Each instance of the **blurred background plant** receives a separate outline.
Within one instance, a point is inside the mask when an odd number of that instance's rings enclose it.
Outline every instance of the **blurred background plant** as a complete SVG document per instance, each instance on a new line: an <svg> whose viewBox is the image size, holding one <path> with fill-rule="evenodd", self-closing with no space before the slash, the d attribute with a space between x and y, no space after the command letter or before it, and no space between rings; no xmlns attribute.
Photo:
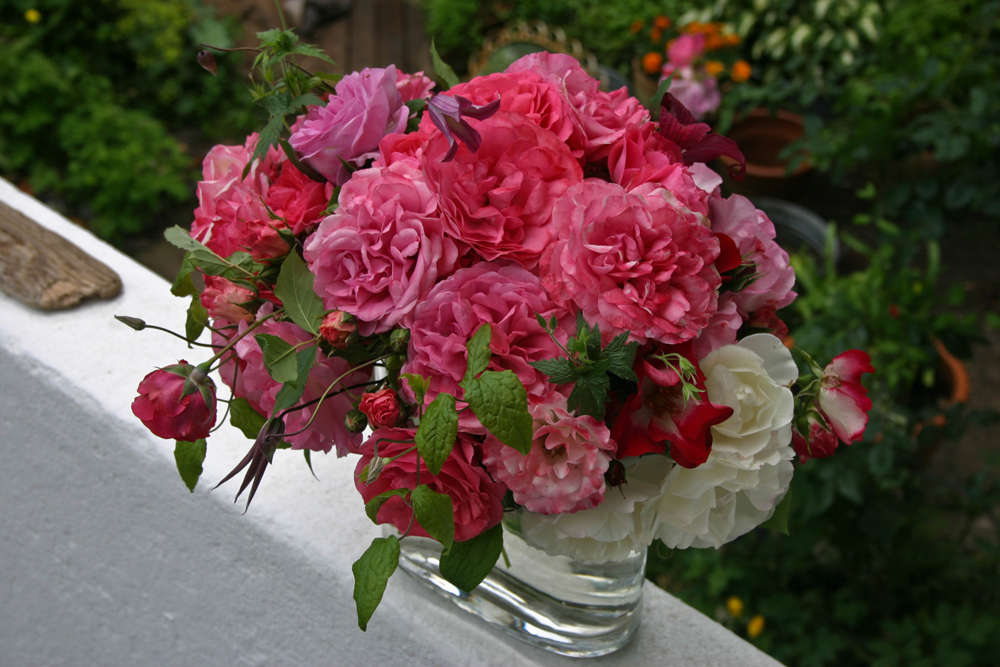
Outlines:
<svg viewBox="0 0 1000 667"><path fill-rule="evenodd" d="M130 234L154 231L169 212L184 209L189 217L201 158L213 142L238 139L253 128L251 105L234 103L247 97L246 87L230 62L220 64L220 77L209 77L194 59L199 41L230 47L236 25L215 19L212 10L196 0L8 0L0 8L0 106L0 173L84 222L99 236L120 243Z"/></svg>

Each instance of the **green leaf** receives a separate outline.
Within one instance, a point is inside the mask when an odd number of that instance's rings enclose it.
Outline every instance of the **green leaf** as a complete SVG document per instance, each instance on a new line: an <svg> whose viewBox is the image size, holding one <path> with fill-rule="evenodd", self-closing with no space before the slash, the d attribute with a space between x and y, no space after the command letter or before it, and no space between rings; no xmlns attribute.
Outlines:
<svg viewBox="0 0 1000 667"><path fill-rule="evenodd" d="M378 525L377 514L386 501L392 497L396 497L405 498L406 494L411 491L407 488L395 489L381 493L366 503L365 508L366 513L372 522Z"/></svg>
<svg viewBox="0 0 1000 667"><path fill-rule="evenodd" d="M648 106L652 120L657 121L660 115L662 107L662 101L672 82L674 71L669 76L660 83L655 93L650 99Z"/></svg>
<svg viewBox="0 0 1000 667"><path fill-rule="evenodd" d="M296 252L291 252L283 262L274 290L275 296L282 301L286 313L293 322L310 333L318 334L320 321L325 312L322 301L316 294L313 287L314 279L306 264Z"/></svg>
<svg viewBox="0 0 1000 667"><path fill-rule="evenodd" d="M191 237L190 233L178 225L176 225L164 231L164 239L176 247L189 251L204 249L208 248L198 241Z"/></svg>
<svg viewBox="0 0 1000 667"><path fill-rule="evenodd" d="M297 376L295 380L285 383L276 396L272 414L276 414L295 405L301 397L310 373L315 363L317 355L317 347L313 345L296 353Z"/></svg>
<svg viewBox="0 0 1000 667"><path fill-rule="evenodd" d="M530 365L548 376L551 383L558 384L563 384L575 382L580 375L579 369L568 359L553 358L534 362L529 362Z"/></svg>
<svg viewBox="0 0 1000 667"><path fill-rule="evenodd" d="M258 413L245 398L234 398L229 402L230 420L231 425L237 428L249 439L256 439L267 420L266 417Z"/></svg>
<svg viewBox="0 0 1000 667"><path fill-rule="evenodd" d="M295 46L290 52L291 53L319 59L330 64L336 65L336 62L331 59L328 55L319 48L311 44L303 43ZM315 104L322 104L318 100Z"/></svg>
<svg viewBox="0 0 1000 667"><path fill-rule="evenodd" d="M399 540L394 535L384 538L376 538L362 556L353 564L352 569L355 578L354 597L357 607L358 623L361 630L366 631L368 622L382 599L388 580L397 568L400 554Z"/></svg>
<svg viewBox="0 0 1000 667"><path fill-rule="evenodd" d="M492 334L491 324L487 323L483 323L476 331L467 344L467 369L464 380L468 380L477 376L487 368L492 355L489 346Z"/></svg>
<svg viewBox="0 0 1000 667"><path fill-rule="evenodd" d="M476 588L490 573L498 560L503 548L503 533L501 523L469 540L454 543L450 551L442 554L439 567L441 575L448 581L463 591L469 592Z"/></svg>
<svg viewBox="0 0 1000 667"><path fill-rule="evenodd" d="M527 410L527 397L525 388L517 376L510 369L500 372L486 371L478 378L474 378L460 383L465 390L464 399L482 424L496 437L505 444L524 454L530 451L533 435L533 421Z"/></svg>
<svg viewBox="0 0 1000 667"><path fill-rule="evenodd" d="M454 513L453 504L450 496L436 492L426 485L420 485L411 493L411 500L417 520L427 533L443 545L443 552L447 553L452 547L454 542Z"/></svg>
<svg viewBox="0 0 1000 667"><path fill-rule="evenodd" d="M208 316L206 308L202 305L198 296L193 296L187 312L185 328L185 334L188 341L196 341L203 331L207 322Z"/></svg>
<svg viewBox="0 0 1000 667"><path fill-rule="evenodd" d="M295 382L298 378L298 369L296 359L295 348L278 336L267 334L258 334L254 336L262 351L264 364L272 378L278 383Z"/></svg>
<svg viewBox="0 0 1000 667"><path fill-rule="evenodd" d="M576 382L567 402L567 406L570 411L575 411L580 415L589 415L599 420L603 419L605 415L605 409L610 389L610 382L605 371L599 371L581 376Z"/></svg>
<svg viewBox="0 0 1000 667"><path fill-rule="evenodd" d="M191 277L191 273L196 269L190 254L186 254L181 264L178 274L170 288L172 294L179 297L198 295L199 291L195 285Z"/></svg>
<svg viewBox="0 0 1000 667"><path fill-rule="evenodd" d="M247 176L254 161L266 155L268 150L274 146L278 146L284 124L284 115L278 115L271 118L259 135L256 147L252 157L244 169L243 178Z"/></svg>
<svg viewBox="0 0 1000 667"><path fill-rule="evenodd" d="M436 49L434 41L432 38L431 49L431 55L434 72L438 80L442 85L442 89L446 90L459 84L459 79L451 67L441 59Z"/></svg>
<svg viewBox="0 0 1000 667"><path fill-rule="evenodd" d="M455 398L447 393L439 393L429 406L421 420L415 436L415 441L420 455L424 460L430 472L434 475L439 474L442 466L450 454L456 440L458 431L458 416L455 406Z"/></svg>
<svg viewBox="0 0 1000 667"><path fill-rule="evenodd" d="M429 387L429 380L418 374L405 373L401 373L400 377L405 378L414 394L416 403L419 407L423 405L425 395Z"/></svg>
<svg viewBox="0 0 1000 667"><path fill-rule="evenodd" d="M792 491L790 488L785 496L776 508L771 518L761 524L761 527L776 531L787 535L789 534L788 523L792 500Z"/></svg>
<svg viewBox="0 0 1000 667"><path fill-rule="evenodd" d="M178 471L189 491L193 492L203 469L202 465L206 455L207 445L205 438L193 442L176 440L174 455Z"/></svg>

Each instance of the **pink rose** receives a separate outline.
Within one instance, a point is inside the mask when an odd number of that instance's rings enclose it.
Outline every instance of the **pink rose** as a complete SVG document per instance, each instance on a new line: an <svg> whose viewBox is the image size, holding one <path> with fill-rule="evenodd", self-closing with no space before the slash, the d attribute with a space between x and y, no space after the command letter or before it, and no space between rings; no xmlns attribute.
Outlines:
<svg viewBox="0 0 1000 667"><path fill-rule="evenodd" d="M588 75L573 56L540 52L527 55L510 65L505 72L509 74L528 72L537 74L557 88L573 113L574 133L566 140L574 154L585 162L599 161L607 157L611 145L620 138L628 126L641 124L649 120L649 113L636 98L629 96L626 88L608 93L599 91L599 82Z"/></svg>
<svg viewBox="0 0 1000 667"><path fill-rule="evenodd" d="M863 437L868 420L868 413L872 407L872 401L867 396L867 391L861 383L862 374L875 372L868 354L860 350L850 350L837 356L824 368L817 402L819 408L827 419L833 431L842 442L849 445Z"/></svg>
<svg viewBox="0 0 1000 667"><path fill-rule="evenodd" d="M435 83L421 71L411 74L406 74L401 71L397 70L396 74L397 76L396 87L400 94L403 103L414 100L421 99L427 99L431 96Z"/></svg>
<svg viewBox="0 0 1000 667"><path fill-rule="evenodd" d="M499 523L503 514L502 500L506 490L503 484L492 481L480 461L481 456L474 442L467 435L460 433L449 458L445 461L439 474L433 476L421 459L419 483L428 485L434 491L448 495L453 503L456 542L467 541ZM362 447L355 474L357 488L366 503L381 493L395 489L414 489L417 485L417 454L412 444L415 433L414 429L382 428L375 431ZM413 518L412 510L398 495L390 498L382 505L377 515L378 522L391 524L401 531L405 531ZM382 459L392 459L385 463L376 479L367 484L362 474L377 453ZM410 533L419 536L430 537L415 519Z"/></svg>
<svg viewBox="0 0 1000 667"><path fill-rule="evenodd" d="M484 462L494 478L508 486L513 493L514 500L530 511L545 514L558 514L594 508L603 500L605 489L604 475L617 447L604 423L589 416L572 416L566 409L566 398L555 393L556 401L535 404L530 410L534 420L534 437L530 452L525 456L488 434L484 444Z"/></svg>
<svg viewBox="0 0 1000 667"><path fill-rule="evenodd" d="M408 110L397 87L397 71L392 65L384 69L370 67L346 76L336 84L336 94L330 97L327 104L310 108L303 123L290 137L290 143L303 161L337 186L345 184L351 175L340 160L362 167L366 161L377 156L377 148L382 138L388 134L404 131L408 120Z"/></svg>
<svg viewBox="0 0 1000 667"><path fill-rule="evenodd" d="M688 109L696 120L701 120L716 111L721 103L721 96L716 79L706 75L699 76L688 67L683 67L677 70L668 91Z"/></svg>
<svg viewBox="0 0 1000 667"><path fill-rule="evenodd" d="M739 195L733 195L726 199L712 198L709 215L713 232L726 234L735 242L744 261L752 261L756 266L756 280L731 296L744 317L760 308L766 307L776 310L791 304L796 295L792 290L795 280L794 269L790 266L787 253L775 242L775 227L764 213L756 209L748 199Z"/></svg>
<svg viewBox="0 0 1000 667"><path fill-rule="evenodd" d="M458 383L463 379L467 365L467 342L483 323L490 323L492 327L490 371L511 370L520 378L530 397L545 397L552 389L546 376L530 366L530 362L558 356L562 353L536 319L536 313L547 319L554 315L558 321L562 340L572 323L572 315L551 301L537 277L519 267L483 262L458 271L435 286L415 310L410 329L409 359L403 370L430 378L429 402L441 391L460 398L462 393ZM465 429L481 428L474 416L463 414L461 419Z"/></svg>
<svg viewBox="0 0 1000 667"><path fill-rule="evenodd" d="M258 296L251 290L238 285L224 278L204 275L205 287L199 298L202 306L206 308L209 317L213 319L223 318L232 322L248 321L253 319L253 315L247 308L248 304L252 304Z"/></svg>
<svg viewBox="0 0 1000 667"><path fill-rule="evenodd" d="M385 388L374 393L364 393L357 409L367 417L369 425L374 429L386 427L390 428L396 426L400 415L400 405L395 391L390 388Z"/></svg>
<svg viewBox="0 0 1000 667"><path fill-rule="evenodd" d="M699 56L704 52L706 39L704 34L699 33L695 34L683 34L673 41L669 47L667 53L669 62L677 67L682 67L689 66L695 58Z"/></svg>
<svg viewBox="0 0 1000 667"><path fill-rule="evenodd" d="M246 220L239 226L240 234L238 241L241 245L242 250L249 251L254 260L261 262L282 257L288 253L290 249L289 243L279 234L279 230L286 230L286 226L282 220L263 219Z"/></svg>
<svg viewBox="0 0 1000 667"><path fill-rule="evenodd" d="M359 318L358 329L363 336L386 332L402 322L407 322L411 311L440 278L453 270L459 252L455 242L443 234L438 201L427 184L415 160L399 160L388 167L358 171L342 189L338 211L323 221L317 231L306 243L304 257L315 276L315 288L327 308L345 311Z"/></svg>
<svg viewBox="0 0 1000 667"><path fill-rule="evenodd" d="M552 133L539 127L519 114L497 112L490 119L474 122L482 138L482 145L474 154L463 144L450 162L439 161L449 148L448 139L439 132L433 134L421 159L428 184L438 195L445 232L470 246L488 261L500 258L514 259L527 268L535 267L541 253L552 239L551 218L553 202L569 187L583 179L582 170L565 145Z"/></svg>
<svg viewBox="0 0 1000 667"><path fill-rule="evenodd" d="M151 372L138 385L138 394L132 404L132 411L153 434L161 438L191 441L207 438L216 421L215 386L211 379L182 359L178 364ZM201 388L183 397L185 385L189 379Z"/></svg>
<svg viewBox="0 0 1000 667"><path fill-rule="evenodd" d="M271 211L285 222L296 236L311 230L321 220L333 194L334 187L332 183L322 183L312 180L301 172L291 162L284 162L277 180L269 187L266 202Z"/></svg>
<svg viewBox="0 0 1000 667"><path fill-rule="evenodd" d="M340 311L333 311L325 316L319 328L319 332L322 338L334 349L346 349L349 345L349 339L357 331L357 323L354 317L347 313Z"/></svg>
<svg viewBox="0 0 1000 667"><path fill-rule="evenodd" d="M699 359L703 358L713 351L736 342L737 333L744 323L744 319L739 313L731 292L726 292L719 296L717 309L708 322L706 326L694 341L695 354Z"/></svg>
<svg viewBox="0 0 1000 667"><path fill-rule="evenodd" d="M804 437L795 429L792 433L792 445L801 462L804 463L811 458L828 458L834 454L839 444L837 435L824 426L815 419L809 418L808 438Z"/></svg>
<svg viewBox="0 0 1000 667"><path fill-rule="evenodd" d="M541 263L544 283L555 298L570 301L582 310L587 321L599 325L605 337L631 331L631 340L645 342L648 338L673 345L696 337L716 311L720 278L713 264L719 252L719 242L693 212L678 205L668 192L651 183L630 194L620 186L591 179L570 189L554 206L553 223L559 237Z"/></svg>

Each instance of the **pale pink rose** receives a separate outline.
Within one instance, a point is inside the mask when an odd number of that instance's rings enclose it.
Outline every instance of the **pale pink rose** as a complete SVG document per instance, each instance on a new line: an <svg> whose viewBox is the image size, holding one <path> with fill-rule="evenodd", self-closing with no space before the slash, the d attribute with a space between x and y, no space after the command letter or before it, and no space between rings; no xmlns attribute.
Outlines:
<svg viewBox="0 0 1000 667"><path fill-rule="evenodd" d="M334 188L332 183L322 183L312 180L301 172L290 162L284 162L280 174L268 190L266 201L268 207L275 215L283 220L296 236L311 230L320 222L333 194Z"/></svg>
<svg viewBox="0 0 1000 667"><path fill-rule="evenodd" d="M507 488L502 484L492 481L481 463L481 454L473 440L464 434L460 433L449 457L444 463L438 475L432 475L421 459L419 466L419 484L426 484L435 492L448 495L452 499L456 541L466 541L497 525L503 517L502 500ZM382 428L375 431L363 445L355 473L355 484L365 503L384 492L396 489L414 489L418 484L418 455L413 445L414 429ZM384 503L377 514L378 523L392 525L402 532L413 522L410 534L425 537L430 536L413 516L413 510L399 496L392 496ZM379 457L392 460L386 462L376 478L369 483L363 474L377 453Z"/></svg>
<svg viewBox="0 0 1000 667"><path fill-rule="evenodd" d="M438 195L445 232L468 245L488 261L500 258L515 260L527 268L534 268L542 252L552 239L551 220L553 202L570 186L583 180L582 170L565 145L552 133L539 127L519 114L499 112L484 121L471 121L482 136L482 146L473 154L463 143L452 161L443 162L439 159L448 151L449 141L438 131L431 138L421 160L428 184Z"/></svg>
<svg viewBox="0 0 1000 667"><path fill-rule="evenodd" d="M403 103L414 100L421 99L428 99L432 94L435 83L429 78L425 76L423 70L412 74L406 74L401 71L397 70L397 77L396 86L401 96Z"/></svg>
<svg viewBox="0 0 1000 667"><path fill-rule="evenodd" d="M343 188L337 212L323 221L315 234L306 242L304 257L315 277L315 289L327 308L346 312L358 317L358 331L365 336L390 330L402 322L406 327L410 312L440 278L454 270L458 254L457 243L444 235L437 198L427 185L416 160L399 160L386 168L373 168L357 172Z"/></svg>
<svg viewBox="0 0 1000 667"><path fill-rule="evenodd" d="M191 227L191 236L207 246L222 257L228 257L235 252L244 249L241 234L242 223L247 220L266 220L270 218L264 202L271 184L276 177L284 156L272 147L261 164L260 160L254 161L245 179L241 176L256 147L258 136L255 132L249 136L244 146L215 146L203 160L203 180L198 184L197 193L199 204L194 213L194 220Z"/></svg>
<svg viewBox="0 0 1000 667"><path fill-rule="evenodd" d="M604 475L617 447L604 423L589 416L573 416L566 409L566 398L554 393L555 401L535 404L531 408L534 425L534 438L527 456L502 443L492 434L487 435L484 445L484 462L494 478L503 483L512 491L514 500L530 511L546 514L559 514L594 508L603 500L605 491Z"/></svg>
<svg viewBox="0 0 1000 667"><path fill-rule="evenodd" d="M559 322L558 338L563 342L573 322L573 315L550 300L538 278L519 266L482 262L469 268L461 269L437 285L416 308L410 328L409 360L402 370L429 378L428 403L440 392L447 392L460 399L463 395L458 383L463 379L467 366L467 342L484 322L492 325L490 371L512 370L523 383L530 399L547 396L552 387L547 376L530 366L529 362L560 356L561 352L536 319L536 313L547 319L554 315ZM462 425L468 429L481 428L473 415L462 413Z"/></svg>
<svg viewBox="0 0 1000 667"><path fill-rule="evenodd" d="M340 160L361 168L367 160L377 157L378 144L386 134L405 131L409 112L396 85L397 75L395 67L391 65L387 68L369 68L347 75L336 84L336 94L330 97L326 105L310 108L302 124L289 140L300 159L336 185L343 185L351 175Z"/></svg>
<svg viewBox="0 0 1000 667"><path fill-rule="evenodd" d="M585 162L599 161L607 157L611 145L621 137L627 127L648 121L649 113L636 98L629 96L626 88L608 93L599 91L599 82L588 75L573 56L544 52L528 54L512 64L504 71L508 74L531 72L539 75L559 90L568 106L573 110L574 133L566 140L574 154Z"/></svg>
<svg viewBox="0 0 1000 667"><path fill-rule="evenodd" d="M861 384L862 374L875 372L868 354L860 350L853 349L838 355L824 368L817 402L819 408L827 419L832 430L841 441L849 445L863 437L868 420L868 413L872 407L872 401L867 396L867 389Z"/></svg>
<svg viewBox="0 0 1000 667"><path fill-rule="evenodd" d="M248 305L253 303L258 297L253 291L221 277L204 275L205 288L199 298L202 306L206 308L209 317L213 319L223 318L232 322L249 321L253 319L253 315L248 309Z"/></svg>
<svg viewBox="0 0 1000 667"><path fill-rule="evenodd" d="M736 244L745 261L751 261L756 265L757 279L732 296L741 314L745 317L759 308L768 307L777 310L790 304L797 296L792 290L795 280L794 269L790 266L787 253L775 242L775 227L764 213L756 209L748 199L739 195L733 195L726 199L711 198L709 215L712 231L728 235Z"/></svg>
<svg viewBox="0 0 1000 667"><path fill-rule="evenodd" d="M701 120L715 112L721 104L721 96L716 79L701 72L697 72L688 67L680 67L676 72L669 88L669 92L688 109L696 120ZM664 71L664 77L670 74L666 65Z"/></svg>
<svg viewBox="0 0 1000 667"><path fill-rule="evenodd" d="M254 333L239 340L234 348L238 358L238 371L230 361L220 374L227 383L231 384L235 373L235 395L247 399L260 414L269 416L282 385L274 381L264 365L261 349L254 336L260 334L274 335L293 345L310 340L314 337L296 325L288 321L277 322L272 319L259 326ZM338 457L355 452L362 441L362 434L349 433L344 424L344 418L360 397L361 389L334 394L336 387L319 406L318 413L308 429L301 433L287 437L293 448L329 452L335 445ZM330 385L350 369L350 364L341 357L327 357L319 350L317 360L310 374L300 403L304 403L321 397ZM285 432L293 433L304 428L318 407L314 405L288 413L284 418ZM355 385L370 380L370 370L364 369L349 374L340 381L340 388ZM267 316L273 309L266 303L258 313L258 319ZM238 333L244 332L248 325L240 322Z"/></svg>
<svg viewBox="0 0 1000 667"><path fill-rule="evenodd" d="M667 53L669 62L677 67L683 67L691 65L692 61L704 52L706 38L704 34L698 33L696 34L684 34L675 39L668 49Z"/></svg>
<svg viewBox="0 0 1000 667"><path fill-rule="evenodd" d="M592 179L571 188L554 206L553 219L558 238L541 262L543 282L555 298L576 304L590 324L599 324L605 337L631 331L631 339L642 343L649 339L673 345L696 337L716 311L721 280L714 264L719 252L719 242L701 221L701 217L680 205L664 189L649 183L634 193L627 193L621 186Z"/></svg>

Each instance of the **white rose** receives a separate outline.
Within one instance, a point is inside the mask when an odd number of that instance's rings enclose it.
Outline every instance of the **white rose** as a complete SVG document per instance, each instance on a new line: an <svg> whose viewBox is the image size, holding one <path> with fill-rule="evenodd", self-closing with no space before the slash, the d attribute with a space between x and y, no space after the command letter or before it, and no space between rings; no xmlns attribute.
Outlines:
<svg viewBox="0 0 1000 667"><path fill-rule="evenodd" d="M700 362L709 401L733 408L734 414L724 422L712 427L713 441L712 451L706 463L692 470L677 466L671 471L661 497L645 504L644 509L653 523L655 535L671 548L718 547L748 532L768 519L786 492L791 480L793 451L790 445L794 400L788 386L797 379L797 369L790 353L777 338L768 333L748 336L737 344L725 346L709 354Z"/></svg>
<svg viewBox="0 0 1000 667"><path fill-rule="evenodd" d="M546 515L525 511L521 511L521 533L527 543L554 556L559 555L595 563L623 560L631 553L646 548L653 540L653 516L642 511L644 503L662 494L665 481L674 464L668 457L660 455L647 456L623 459L627 483L606 489L604 500L595 508L571 513Z"/></svg>

